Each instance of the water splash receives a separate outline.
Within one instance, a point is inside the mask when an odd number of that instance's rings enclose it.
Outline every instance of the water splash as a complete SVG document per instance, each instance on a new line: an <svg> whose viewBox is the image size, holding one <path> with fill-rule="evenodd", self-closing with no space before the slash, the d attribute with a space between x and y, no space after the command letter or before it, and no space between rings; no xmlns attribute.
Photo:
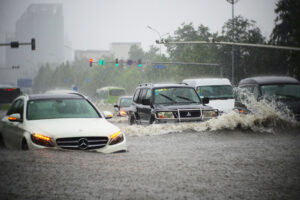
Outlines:
<svg viewBox="0 0 300 200"><path fill-rule="evenodd" d="M293 113L289 110L287 106L282 103L273 100L263 99L257 101L251 94L247 94L247 100L242 101L247 107L250 112L249 114L241 114L236 111L232 111L228 113L222 115L217 118L202 122L184 123L168 123L164 124L142 125L137 125L129 126L124 123L119 126L126 135L133 136L158 135L172 133L189 131L202 133L203 132L226 130L233 130L237 129L244 130L249 130L254 132L267 133L271 133L282 132L282 130L293 129L300 128L300 123L295 120ZM127 119L126 118L122 118L123 122Z"/></svg>

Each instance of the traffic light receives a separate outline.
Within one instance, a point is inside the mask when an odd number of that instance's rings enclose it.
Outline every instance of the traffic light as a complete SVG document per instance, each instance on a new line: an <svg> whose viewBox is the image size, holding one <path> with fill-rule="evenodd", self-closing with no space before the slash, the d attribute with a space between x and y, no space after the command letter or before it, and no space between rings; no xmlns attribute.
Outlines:
<svg viewBox="0 0 300 200"><path fill-rule="evenodd" d="M31 49L34 50L36 49L36 43L34 38L32 38L31 41Z"/></svg>
<svg viewBox="0 0 300 200"><path fill-rule="evenodd" d="M100 59L98 65L101 66L105 64L105 60Z"/></svg>
<svg viewBox="0 0 300 200"><path fill-rule="evenodd" d="M19 48L19 42L15 41L14 41L10 43L11 48Z"/></svg>
<svg viewBox="0 0 300 200"><path fill-rule="evenodd" d="M141 67L142 67L142 60L140 58L138 61L138 66Z"/></svg>
<svg viewBox="0 0 300 200"><path fill-rule="evenodd" d="M91 57L89 60L89 66L92 67L93 61L93 59Z"/></svg>
<svg viewBox="0 0 300 200"><path fill-rule="evenodd" d="M119 62L117 57L115 60L115 64L117 68L119 66Z"/></svg>

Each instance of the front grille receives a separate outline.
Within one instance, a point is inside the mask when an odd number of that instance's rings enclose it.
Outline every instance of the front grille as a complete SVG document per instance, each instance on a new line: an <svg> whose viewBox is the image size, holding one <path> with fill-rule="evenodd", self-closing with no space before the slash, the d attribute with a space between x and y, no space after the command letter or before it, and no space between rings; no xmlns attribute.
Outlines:
<svg viewBox="0 0 300 200"><path fill-rule="evenodd" d="M190 110L186 111L179 111L180 117L181 118L187 118L200 117L201 115L200 110L193 110L189 111Z"/></svg>
<svg viewBox="0 0 300 200"><path fill-rule="evenodd" d="M103 147L107 144L108 140L108 137L73 137L71 138L62 138L56 139L56 142L59 147L64 149L75 150L89 150L98 149Z"/></svg>
<svg viewBox="0 0 300 200"><path fill-rule="evenodd" d="M177 112L173 112L174 116L174 117L179 119L179 121L182 120L199 120L203 119L201 117L201 112L199 108L199 110L191 109L178 109Z"/></svg>

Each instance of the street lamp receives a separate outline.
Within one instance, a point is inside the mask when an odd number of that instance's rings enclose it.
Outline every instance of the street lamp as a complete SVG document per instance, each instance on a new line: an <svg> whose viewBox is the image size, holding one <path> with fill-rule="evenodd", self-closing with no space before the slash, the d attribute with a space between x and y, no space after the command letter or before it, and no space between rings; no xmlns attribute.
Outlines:
<svg viewBox="0 0 300 200"><path fill-rule="evenodd" d="M232 41L234 44L235 40L235 35L234 20L234 4L238 2L240 0L225 0L228 2L231 4L232 4L232 32L233 32L232 37ZM231 80L232 84L234 84L235 69L234 66L234 45L232 45L232 82Z"/></svg>
<svg viewBox="0 0 300 200"><path fill-rule="evenodd" d="M147 27L148 28L153 31L157 33L159 37L160 41L162 41L162 37L170 33L166 33L162 35L159 33L160 32L148 25L147 26ZM161 42L160 44L160 57L161 55Z"/></svg>

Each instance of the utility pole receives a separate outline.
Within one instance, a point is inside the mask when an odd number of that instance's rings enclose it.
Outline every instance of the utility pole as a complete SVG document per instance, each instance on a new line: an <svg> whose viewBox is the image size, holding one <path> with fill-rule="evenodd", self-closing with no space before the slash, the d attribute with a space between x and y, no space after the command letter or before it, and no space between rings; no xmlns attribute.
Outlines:
<svg viewBox="0 0 300 200"><path fill-rule="evenodd" d="M234 18L234 4L238 2L240 0L225 0L228 2L231 4L232 4L232 41L234 44L235 40L235 33ZM232 79L231 81L234 86L234 84L235 78L234 80L235 74L234 58L235 57L234 50L234 45L232 45Z"/></svg>
<svg viewBox="0 0 300 200"><path fill-rule="evenodd" d="M162 36L169 34L170 33L166 33L162 35L159 33L160 32L150 26L149 25L146 27L153 31L157 33L159 37L160 41L162 41ZM161 43L160 46L160 57L162 55L161 50Z"/></svg>

